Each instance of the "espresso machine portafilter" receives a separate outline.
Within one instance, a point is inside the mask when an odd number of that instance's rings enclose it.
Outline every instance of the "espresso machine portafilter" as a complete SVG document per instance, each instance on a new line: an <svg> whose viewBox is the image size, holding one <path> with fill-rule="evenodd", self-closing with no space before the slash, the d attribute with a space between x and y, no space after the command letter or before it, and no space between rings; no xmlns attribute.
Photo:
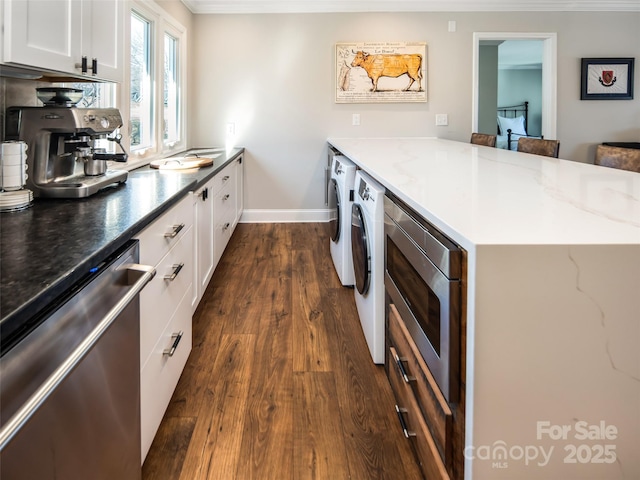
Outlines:
<svg viewBox="0 0 640 480"><path fill-rule="evenodd" d="M122 116L117 108L80 108L64 106L45 106L43 107L8 107L6 115L6 139L11 140L23 140L29 145L27 161L29 175L27 181L27 188L31 189L36 197L79 198L90 196L105 187L117 183L124 183L128 175L126 170L109 170L107 161L126 162L128 156L121 145L119 136L111 137L114 131L122 126ZM116 142L122 153L112 153L108 147L110 142Z"/></svg>

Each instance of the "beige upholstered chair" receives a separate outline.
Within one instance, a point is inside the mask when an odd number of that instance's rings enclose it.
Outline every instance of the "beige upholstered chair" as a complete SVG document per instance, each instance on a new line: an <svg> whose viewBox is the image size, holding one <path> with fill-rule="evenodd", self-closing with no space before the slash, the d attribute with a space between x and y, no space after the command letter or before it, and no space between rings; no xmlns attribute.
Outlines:
<svg viewBox="0 0 640 480"><path fill-rule="evenodd" d="M471 144L482 145L491 147L495 147L497 138L496 135L483 134L479 133L472 133L470 142Z"/></svg>
<svg viewBox="0 0 640 480"><path fill-rule="evenodd" d="M632 171L640 173L640 149L625 148L601 145L598 145L596 149L595 164L608 167Z"/></svg>
<svg viewBox="0 0 640 480"><path fill-rule="evenodd" d="M520 137L517 146L517 151L525 153L529 153L551 157L558 158L560 142L556 140L549 140L537 138L525 137Z"/></svg>

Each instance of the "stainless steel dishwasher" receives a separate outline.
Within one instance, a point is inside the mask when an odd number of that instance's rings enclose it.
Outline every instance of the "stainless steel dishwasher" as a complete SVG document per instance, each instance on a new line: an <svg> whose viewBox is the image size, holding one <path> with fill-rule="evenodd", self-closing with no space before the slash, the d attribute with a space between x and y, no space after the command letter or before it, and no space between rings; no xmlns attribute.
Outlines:
<svg viewBox="0 0 640 480"><path fill-rule="evenodd" d="M138 293L155 276L154 268L138 264L138 242L132 241L104 262L92 269L83 280L46 313L37 327L2 355L0 359L0 477L4 480L42 479L73 480L81 479L106 480L132 480L141 478L140 455L139 311Z"/></svg>

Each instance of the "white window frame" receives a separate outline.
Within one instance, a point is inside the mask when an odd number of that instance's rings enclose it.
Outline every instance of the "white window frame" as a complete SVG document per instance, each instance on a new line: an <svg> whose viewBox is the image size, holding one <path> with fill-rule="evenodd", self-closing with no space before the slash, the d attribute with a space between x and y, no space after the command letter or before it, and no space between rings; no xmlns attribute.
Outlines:
<svg viewBox="0 0 640 480"><path fill-rule="evenodd" d="M153 1L147 0L133 0L131 4L131 8L126 16L127 20L125 25L126 33L125 78L129 79L122 85L121 94L121 110L124 126L122 134L125 144L129 146L129 158L127 169L133 169L147 164L152 160L164 157L185 150L187 146L187 103L186 88L187 56L187 29L173 18L163 9ZM154 102L153 141L153 146L144 150L131 151L130 128L130 98L131 93L130 74L130 54L131 50L130 25L132 11L151 22L151 55L153 59L151 87ZM178 40L178 48L177 53L179 113L179 140L175 142L165 143L163 139L163 132L164 58L164 38L165 32Z"/></svg>

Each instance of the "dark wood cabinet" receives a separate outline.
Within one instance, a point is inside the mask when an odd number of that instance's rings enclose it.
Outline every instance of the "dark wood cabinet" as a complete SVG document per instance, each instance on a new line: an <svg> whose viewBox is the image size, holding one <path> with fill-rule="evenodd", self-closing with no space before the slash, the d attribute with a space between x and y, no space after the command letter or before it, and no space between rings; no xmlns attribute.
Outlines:
<svg viewBox="0 0 640 480"><path fill-rule="evenodd" d="M387 324L386 338L387 356L385 366L390 383L396 399L396 412L405 436L412 444L417 461L426 479L463 479L464 419L464 411L459 403L450 405L443 396L404 323L393 303L388 303L386 320ZM464 390L461 397L464 400Z"/></svg>

